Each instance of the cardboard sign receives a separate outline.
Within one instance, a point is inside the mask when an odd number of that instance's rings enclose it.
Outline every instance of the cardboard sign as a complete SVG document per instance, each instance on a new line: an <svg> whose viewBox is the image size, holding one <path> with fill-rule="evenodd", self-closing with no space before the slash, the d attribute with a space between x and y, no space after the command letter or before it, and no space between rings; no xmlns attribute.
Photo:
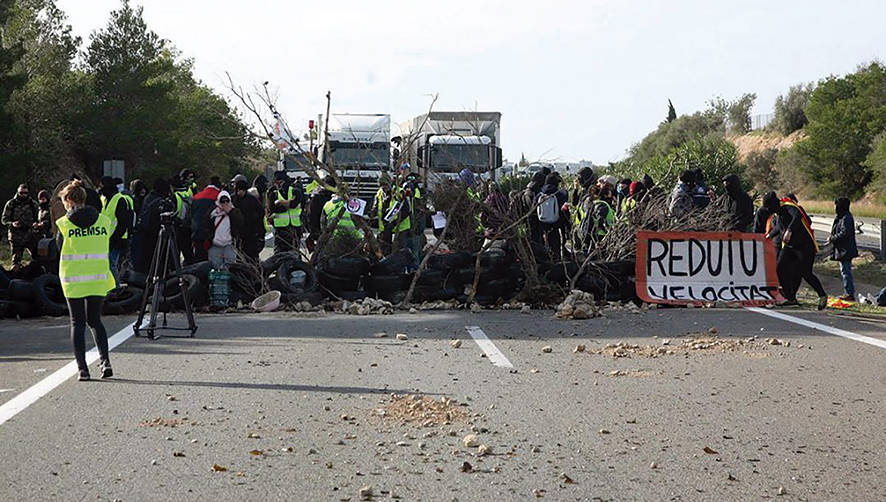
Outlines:
<svg viewBox="0 0 886 502"><path fill-rule="evenodd" d="M644 302L672 304L737 303L743 305L759 305L770 304L782 299L779 293L774 245L761 234L729 232L655 232L639 231L637 236L636 285L637 294Z"/></svg>
<svg viewBox="0 0 886 502"><path fill-rule="evenodd" d="M367 204L365 200L357 198L350 198L346 206L347 210L350 214L360 216L364 216L365 211Z"/></svg>

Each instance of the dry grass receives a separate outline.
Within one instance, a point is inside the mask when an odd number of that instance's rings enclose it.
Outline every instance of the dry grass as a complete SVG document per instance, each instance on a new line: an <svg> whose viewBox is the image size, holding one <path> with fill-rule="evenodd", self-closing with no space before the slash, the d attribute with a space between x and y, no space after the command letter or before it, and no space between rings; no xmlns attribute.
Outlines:
<svg viewBox="0 0 886 502"><path fill-rule="evenodd" d="M876 202L869 200L862 200L851 203L851 211L854 216L858 217L882 219L886 219L886 204ZM819 200L808 200L802 199L801 203L808 213L832 216L835 214L833 201Z"/></svg>

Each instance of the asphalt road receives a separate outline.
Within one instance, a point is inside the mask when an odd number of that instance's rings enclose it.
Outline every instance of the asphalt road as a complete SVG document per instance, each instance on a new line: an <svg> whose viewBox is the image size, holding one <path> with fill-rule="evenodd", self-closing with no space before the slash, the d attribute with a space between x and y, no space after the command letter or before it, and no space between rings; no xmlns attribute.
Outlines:
<svg viewBox="0 0 886 502"><path fill-rule="evenodd" d="M371 485L374 500L508 501L513 500L886 500L882 474L886 465L886 349L744 310L661 309L635 313L611 310L605 317L584 321L554 320L550 311L473 313L450 311L363 317L288 314L200 316L197 339L128 339L111 353L116 379L81 383L70 378L0 426L0 500L360 500L359 488ZM0 321L0 406L72 360L65 320ZM455 399L472 416L446 424L405 423L377 411L391 401L391 392ZM884 325L789 308L780 312L886 341ZM726 343L741 344L736 351L678 350L684 337L713 328ZM592 353L618 341L677 352L656 357L620 357ZM497 353L487 357L465 327L477 326L513 368L503 365ZM485 456L463 445L462 437L472 432L492 451ZM110 333L123 329L131 318L107 318ZM791 344L769 345L770 336ZM586 352L572 352L581 343Z"/></svg>

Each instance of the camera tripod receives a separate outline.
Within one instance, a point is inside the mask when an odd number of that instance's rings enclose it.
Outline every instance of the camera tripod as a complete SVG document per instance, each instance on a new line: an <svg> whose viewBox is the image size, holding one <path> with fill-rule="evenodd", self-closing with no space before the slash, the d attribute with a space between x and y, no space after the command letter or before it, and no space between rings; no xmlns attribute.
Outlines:
<svg viewBox="0 0 886 502"><path fill-rule="evenodd" d="M137 320L133 326L134 333L137 338L143 329L146 333L146 337L153 340L159 338L154 331L163 329L178 331L190 331L181 337L193 337L198 327L195 323L187 285L182 274L179 250L176 243L176 236L172 221L162 221L149 272ZM188 328L169 327L167 323L167 311L163 312L162 326L158 326L157 321L161 300L164 296L170 262L174 265L175 272L172 277L177 278L188 323ZM151 301L151 307L149 320L147 326L142 326L146 313L149 297ZM166 218L171 219L171 215Z"/></svg>

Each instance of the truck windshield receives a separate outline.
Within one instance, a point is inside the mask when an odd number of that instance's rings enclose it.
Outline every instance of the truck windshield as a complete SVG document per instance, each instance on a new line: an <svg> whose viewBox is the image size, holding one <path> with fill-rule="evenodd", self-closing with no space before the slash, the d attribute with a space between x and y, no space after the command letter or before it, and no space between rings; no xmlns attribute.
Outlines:
<svg viewBox="0 0 886 502"><path fill-rule="evenodd" d="M334 142L330 142L330 152L335 165L338 167L359 167L362 169L370 169L374 170L387 169L389 165L390 152L388 143L371 143L365 144Z"/></svg>
<svg viewBox="0 0 886 502"><path fill-rule="evenodd" d="M450 172L454 173L465 167L471 168L474 172L486 172L489 168L489 145L443 144L432 146L431 164L434 171L441 172Z"/></svg>

